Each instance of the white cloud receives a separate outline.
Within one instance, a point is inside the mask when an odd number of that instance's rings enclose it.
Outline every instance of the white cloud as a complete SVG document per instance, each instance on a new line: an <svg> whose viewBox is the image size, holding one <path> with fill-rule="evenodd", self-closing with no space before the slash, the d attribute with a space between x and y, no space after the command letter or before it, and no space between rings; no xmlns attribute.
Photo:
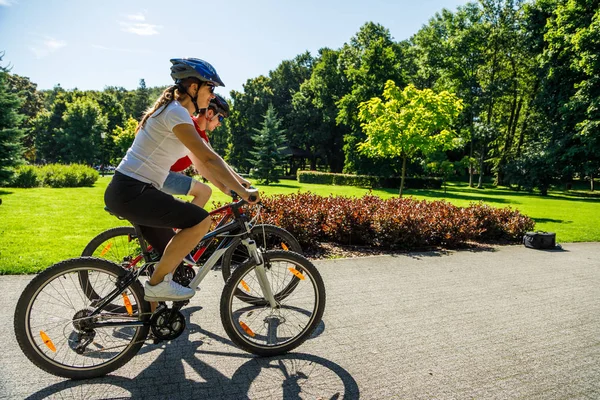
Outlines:
<svg viewBox="0 0 600 400"><path fill-rule="evenodd" d="M134 21L145 21L145 17L144 15L140 13L141 14L135 14L129 15L128 14L127 19ZM3 0L0 0L1 1Z"/></svg>
<svg viewBox="0 0 600 400"><path fill-rule="evenodd" d="M39 41L29 48L35 54L36 58L40 59L66 46L67 44L65 41L56 39L49 37L47 37L40 41Z"/></svg>
<svg viewBox="0 0 600 400"><path fill-rule="evenodd" d="M119 52L132 53L145 54L149 54L152 52L146 49L132 49L113 47L109 47L101 45L95 45L95 44L91 46L96 49L110 51Z"/></svg>
<svg viewBox="0 0 600 400"><path fill-rule="evenodd" d="M121 22L122 30L126 32L133 33L138 35L145 36L155 35L159 33L158 29L162 28L162 26L145 23L139 23Z"/></svg>
<svg viewBox="0 0 600 400"><path fill-rule="evenodd" d="M144 36L157 35L162 26L152 24L145 22L146 20L144 13L139 13L135 14L130 14L126 16L127 21L120 21L119 23L121 26L122 31L139 35Z"/></svg>
<svg viewBox="0 0 600 400"><path fill-rule="evenodd" d="M10 0L0 0L0 6L12 6L10 5L14 4L14 2Z"/></svg>

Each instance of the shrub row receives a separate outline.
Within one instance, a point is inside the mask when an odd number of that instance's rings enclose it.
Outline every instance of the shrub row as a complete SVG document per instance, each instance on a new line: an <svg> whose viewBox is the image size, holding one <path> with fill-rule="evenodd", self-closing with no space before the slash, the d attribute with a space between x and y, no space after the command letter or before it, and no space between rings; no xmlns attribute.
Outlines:
<svg viewBox="0 0 600 400"><path fill-rule="evenodd" d="M376 196L367 195L361 198L352 198L337 196L322 197L308 192L288 195L276 195L263 198L267 211L263 211L263 221L283 227L292 233L305 248L318 247L318 242L332 242L344 245L364 245L378 247L384 249L399 249L404 250L434 247L456 248L468 242L490 243L502 241L507 242L517 242L521 240L524 233L534 228L534 220L510 208L493 208L481 203L463 207L457 207L445 201L420 201L409 198L397 198L384 200Z"/></svg>
<svg viewBox="0 0 600 400"><path fill-rule="evenodd" d="M9 186L13 187L26 188L45 186L54 188L65 187L77 187L92 186L97 180L99 176L98 172L92 168L84 165L78 164L65 165L59 164L50 164L42 166L23 165L17 168L14 176Z"/></svg>
<svg viewBox="0 0 600 400"><path fill-rule="evenodd" d="M401 177L396 177L388 178L375 176L329 173L313 171L298 171L297 178L300 183L308 183L337 185L356 186L374 188L382 187L389 188L400 188ZM423 178L405 177L405 188L420 189L437 189L441 188L442 182L440 179L427 177Z"/></svg>

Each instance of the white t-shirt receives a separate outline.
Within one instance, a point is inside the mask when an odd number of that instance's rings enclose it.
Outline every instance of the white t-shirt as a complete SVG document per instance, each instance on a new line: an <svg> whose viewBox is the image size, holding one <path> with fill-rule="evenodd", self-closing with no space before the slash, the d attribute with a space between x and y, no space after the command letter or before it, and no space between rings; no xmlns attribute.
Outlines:
<svg viewBox="0 0 600 400"><path fill-rule="evenodd" d="M133 143L116 170L123 174L143 182L150 183L160 189L168 175L171 166L179 159L186 155L190 152L173 133L173 128L180 124L190 124L193 128L193 122L187 109L175 100L164 107L159 108L146 122L144 127L138 131Z"/></svg>

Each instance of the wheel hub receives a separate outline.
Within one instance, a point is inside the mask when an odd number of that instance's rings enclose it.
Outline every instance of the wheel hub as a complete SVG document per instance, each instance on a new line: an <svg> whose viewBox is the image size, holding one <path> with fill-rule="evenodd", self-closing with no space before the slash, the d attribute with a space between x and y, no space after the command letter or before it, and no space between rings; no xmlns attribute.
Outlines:
<svg viewBox="0 0 600 400"><path fill-rule="evenodd" d="M91 314L93 310L87 309L78 310L74 315L72 319L73 323L73 327L79 332L88 332L93 330L92 323L93 323L92 318L88 318Z"/></svg>

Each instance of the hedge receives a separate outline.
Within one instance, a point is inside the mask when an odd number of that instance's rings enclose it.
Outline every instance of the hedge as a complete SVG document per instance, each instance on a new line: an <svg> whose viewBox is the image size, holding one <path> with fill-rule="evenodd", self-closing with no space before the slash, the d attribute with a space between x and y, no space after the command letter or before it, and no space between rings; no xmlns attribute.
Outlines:
<svg viewBox="0 0 600 400"><path fill-rule="evenodd" d="M9 185L10 187L29 188L43 186L56 188L65 187L74 187L93 186L99 177L99 173L89 166L78 164L62 165L64 164L50 164L42 166L23 165L17 168L14 177Z"/></svg>
<svg viewBox="0 0 600 400"><path fill-rule="evenodd" d="M298 182L303 183L310 183L336 185L356 186L374 188L384 187L385 188L400 188L401 177L393 177L391 178L365 175L342 174L321 172L313 171L298 171L297 176ZM442 185L442 179L426 177L422 178L410 177L405 177L405 188L418 189L439 189Z"/></svg>
<svg viewBox="0 0 600 400"><path fill-rule="evenodd" d="M376 196L369 195L359 198L352 198L341 196L322 197L311 193L297 193L299 194L266 196L262 201L266 208L263 212L263 222L278 225L290 231L305 248L317 248L320 242L332 242L344 245L364 245L387 249L411 250L434 247L454 248L464 246L467 242L490 243L504 242L511 243L519 242L525 232L533 230L535 224L532 219L511 208L494 208L481 203L474 203L467 207L457 207L445 201L420 201L409 198L396 198L384 200Z"/></svg>

